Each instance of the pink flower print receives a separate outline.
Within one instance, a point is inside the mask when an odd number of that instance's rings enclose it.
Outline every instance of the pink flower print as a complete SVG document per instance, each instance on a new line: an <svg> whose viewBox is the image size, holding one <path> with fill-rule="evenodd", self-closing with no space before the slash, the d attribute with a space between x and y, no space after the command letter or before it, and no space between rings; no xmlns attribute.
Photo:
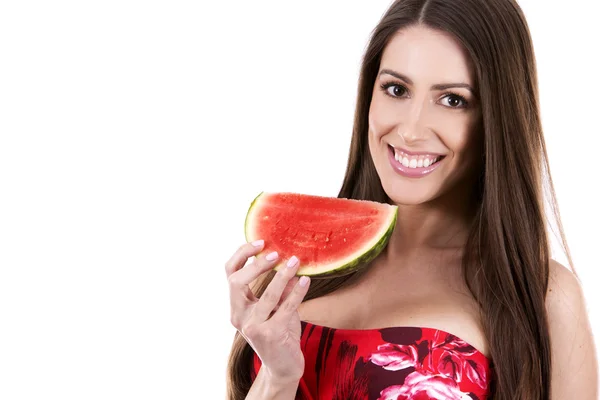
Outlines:
<svg viewBox="0 0 600 400"><path fill-rule="evenodd" d="M434 352L441 352L437 366L437 371L441 374L453 379L457 382L461 382L463 373L463 360L456 352L445 350L436 349Z"/></svg>
<svg viewBox="0 0 600 400"><path fill-rule="evenodd" d="M424 374L418 371L415 371L407 376L403 385L397 385L386 388L380 394L379 400L472 400L469 395L459 390L457 383L450 378L440 375Z"/></svg>
<svg viewBox="0 0 600 400"><path fill-rule="evenodd" d="M484 390L487 386L487 379L486 370L479 364L472 360L465 360L463 364L464 370L467 377L470 381L476 384Z"/></svg>
<svg viewBox="0 0 600 400"><path fill-rule="evenodd" d="M373 353L370 357L369 360L375 364L382 367L387 370L396 371L407 368L416 366L418 362L418 355L416 347L412 345L401 345L388 343L377 346L378 351Z"/></svg>
<svg viewBox="0 0 600 400"><path fill-rule="evenodd" d="M465 378L475 383L482 388L486 388L487 382L486 371L481 365L474 361L466 358L475 354L477 349L455 336L438 331L435 336L430 350L427 362L430 370L453 379L459 383Z"/></svg>
<svg viewBox="0 0 600 400"><path fill-rule="evenodd" d="M442 347L446 349L461 353L465 356L471 356L476 353L476 349L472 346L463 340L451 334L442 332L438 330L435 335L431 348L433 349Z"/></svg>

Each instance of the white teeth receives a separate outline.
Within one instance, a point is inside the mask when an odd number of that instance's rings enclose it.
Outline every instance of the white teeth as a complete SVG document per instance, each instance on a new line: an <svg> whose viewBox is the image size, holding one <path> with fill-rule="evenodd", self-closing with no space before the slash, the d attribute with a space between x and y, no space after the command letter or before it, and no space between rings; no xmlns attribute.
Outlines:
<svg viewBox="0 0 600 400"><path fill-rule="evenodd" d="M399 151L395 150L394 155L395 160L401 164L405 167L410 168L421 168L430 166L441 159L440 155L436 157L420 156L413 156L409 158L408 156Z"/></svg>

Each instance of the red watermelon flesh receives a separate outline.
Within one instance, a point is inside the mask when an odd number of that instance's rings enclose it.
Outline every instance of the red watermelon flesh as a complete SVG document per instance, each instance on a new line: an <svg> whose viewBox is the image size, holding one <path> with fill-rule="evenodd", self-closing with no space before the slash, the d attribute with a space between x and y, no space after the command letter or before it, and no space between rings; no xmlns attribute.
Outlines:
<svg viewBox="0 0 600 400"><path fill-rule="evenodd" d="M356 270L376 257L386 245L395 225L397 214L397 206L370 201L345 199L292 193L263 193L257 196L250 206L246 219L246 238L249 242L259 239L265 240L264 255L276 250L279 254L280 262L275 268L276 270L294 255L300 259L300 267L297 274L318 277L340 276Z"/></svg>

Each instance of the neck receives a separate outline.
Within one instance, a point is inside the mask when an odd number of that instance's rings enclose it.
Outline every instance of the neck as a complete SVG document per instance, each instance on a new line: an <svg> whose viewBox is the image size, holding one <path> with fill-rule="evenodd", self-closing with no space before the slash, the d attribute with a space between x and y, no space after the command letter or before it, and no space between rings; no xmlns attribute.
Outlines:
<svg viewBox="0 0 600 400"><path fill-rule="evenodd" d="M470 196L465 196L465 193L471 193L464 187L456 187L455 190L426 203L414 205L398 204L398 216L395 228L390 239L386 250L388 255L394 257L405 256L415 252L434 250L452 249L463 248L467 240L476 207Z"/></svg>

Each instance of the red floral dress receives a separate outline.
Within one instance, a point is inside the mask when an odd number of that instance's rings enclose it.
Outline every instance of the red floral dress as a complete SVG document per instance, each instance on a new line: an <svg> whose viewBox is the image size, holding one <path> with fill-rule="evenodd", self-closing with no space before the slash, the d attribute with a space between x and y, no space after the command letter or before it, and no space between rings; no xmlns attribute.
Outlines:
<svg viewBox="0 0 600 400"><path fill-rule="evenodd" d="M402 327L362 330L336 329L321 326L302 321L301 347L305 358L305 371L297 392L297 400L438 400L482 400L488 398L492 362L472 346L454 335L432 328ZM251 377L253 381L262 363L255 353Z"/></svg>

